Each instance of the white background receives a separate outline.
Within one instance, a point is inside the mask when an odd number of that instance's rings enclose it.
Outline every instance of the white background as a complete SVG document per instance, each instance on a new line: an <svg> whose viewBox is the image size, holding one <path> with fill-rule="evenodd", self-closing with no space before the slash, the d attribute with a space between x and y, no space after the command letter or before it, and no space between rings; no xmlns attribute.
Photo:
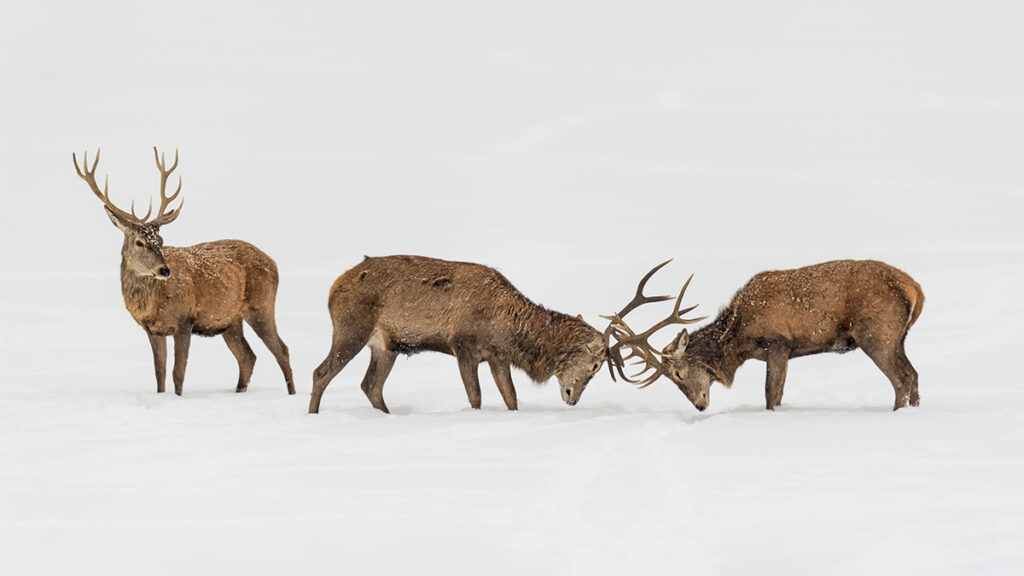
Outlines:
<svg viewBox="0 0 1024 576"><path fill-rule="evenodd" d="M0 571L6 574L75 572L104 574L418 572L435 573L866 574L1018 574L1024 567L1024 393L1017 363L1023 339L1024 11L1017 2L509 2L4 2L0 3L0 320ZM900 267L920 282L928 299L906 347L920 374L921 408L891 412L893 388L862 352L799 359L790 365L784 405L773 414L763 411L764 364L752 361L738 372L733 389L713 386L711 408L699 414L667 380L640 392L601 373L575 408L560 403L556 384L539 387L515 371L521 410L508 414L484 369L482 411L470 411L452 358L427 354L399 360L384 390L393 415L373 411L358 387L368 355L360 355L328 388L319 416L306 416L312 371L330 348L327 290L335 277L367 255L414 253L494 265L533 300L593 322L627 302L640 275L663 259L676 258L652 283L653 292L672 293L695 272L687 300L711 315L755 272L841 258L876 258ZM120 237L71 166L71 153L104 148L98 175L109 174L114 201L144 205L158 190L151 146L180 151L185 209L163 235L170 246L223 238L246 238L274 257L280 268L278 327L291 352L299 393L289 398L271 354L248 332L259 359L247 394L235 395L236 362L220 339L193 341L184 397L156 394L148 342L123 307L118 276ZM639 326L668 312L659 307L632 314Z"/></svg>

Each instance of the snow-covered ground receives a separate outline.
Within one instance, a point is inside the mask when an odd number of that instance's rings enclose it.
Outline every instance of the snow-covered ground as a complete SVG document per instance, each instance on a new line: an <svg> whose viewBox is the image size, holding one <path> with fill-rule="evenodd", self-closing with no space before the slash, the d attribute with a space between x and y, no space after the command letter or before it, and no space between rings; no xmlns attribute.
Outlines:
<svg viewBox="0 0 1024 576"><path fill-rule="evenodd" d="M99 2L0 3L0 287L0 574L358 573L549 574L1020 574L1024 569L1024 387L1018 366L1024 319L1024 168L1024 10L1018 2L681 3L443 2ZM763 363L745 364L731 390L715 385L709 410L699 414L667 380L642 391L598 375L576 408L561 404L555 383L537 387L516 371L521 411L508 413L484 368L482 411L469 410L454 360L438 354L399 359L384 390L392 415L375 412L358 388L369 354L360 355L328 388L319 416L306 415L312 370L329 350L327 291L334 278L367 254L413 253L492 264L534 300L594 322L627 302L640 275L663 259L676 258L652 283L652 292L673 293L693 271L688 300L713 314L752 273L838 258L877 258L903 268L922 284L928 301L906 344L920 375L921 407L892 413L893 388L861 352L798 359L790 365L784 405L773 414L763 411ZM277 323L291 352L299 393L289 397L270 353L249 333L259 359L247 394L234 394L236 362L220 339L193 341L183 397L156 395L148 342L122 305L118 274L120 237L71 166L71 152L104 147L100 168L117 203L144 202L158 190L152 146L180 150L185 209L163 235L171 246L233 236L254 242L277 260L281 273ZM667 306L634 312L637 325L660 319Z"/></svg>

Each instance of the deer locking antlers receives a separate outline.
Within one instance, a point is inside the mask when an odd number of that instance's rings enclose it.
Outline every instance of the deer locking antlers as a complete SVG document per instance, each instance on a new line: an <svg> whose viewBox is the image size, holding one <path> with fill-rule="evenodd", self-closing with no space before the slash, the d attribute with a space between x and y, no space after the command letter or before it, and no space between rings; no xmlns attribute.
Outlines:
<svg viewBox="0 0 1024 576"><path fill-rule="evenodd" d="M682 316L695 309L697 304L681 310L681 302L693 275L685 282L676 300L673 311L670 315L638 335L623 319L624 315L645 304L670 300L672 296L646 296L643 292L646 284L655 273L671 261L671 259L654 267L640 280L634 298L616 314L602 317L610 321L604 333L605 341L609 343L611 338L615 339L615 344L609 345L609 370L614 381L616 371L626 381L643 388L650 385L666 372L658 352L649 343L648 338L661 329L674 324L692 324L706 319L706 317L687 319ZM637 359L637 364L644 364L643 369L630 377L624 371L625 360ZM623 348L629 349L629 354L623 358L622 353ZM652 374L641 379L639 378L652 370Z"/></svg>

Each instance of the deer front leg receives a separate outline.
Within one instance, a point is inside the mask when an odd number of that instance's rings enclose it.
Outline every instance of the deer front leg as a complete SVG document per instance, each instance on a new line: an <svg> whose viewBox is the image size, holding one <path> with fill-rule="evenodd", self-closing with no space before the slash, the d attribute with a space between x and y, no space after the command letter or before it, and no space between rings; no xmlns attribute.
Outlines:
<svg viewBox="0 0 1024 576"><path fill-rule="evenodd" d="M508 362L501 361L492 359L488 361L492 375L506 405L508 410L517 410L517 395L511 378L510 367Z"/></svg>
<svg viewBox="0 0 1024 576"><path fill-rule="evenodd" d="M766 383L765 387L766 409L772 410L781 403L788 362L789 346L782 343L769 345L767 349L766 361L767 365Z"/></svg>
<svg viewBox="0 0 1024 576"><path fill-rule="evenodd" d="M174 350L175 356L172 376L175 388L175 394L181 397L183 390L183 383L190 343L191 335L191 324L178 330L174 335Z"/></svg>
<svg viewBox="0 0 1024 576"><path fill-rule="evenodd" d="M469 355L461 355L457 357L460 372L465 388L470 405L474 409L479 409L481 406L481 393L478 374L478 368L479 362L476 358Z"/></svg>
<svg viewBox="0 0 1024 576"><path fill-rule="evenodd" d="M155 374L157 382L157 393L165 393L166 360L167 346L165 336L160 336L149 334L148 337L152 349L154 362Z"/></svg>

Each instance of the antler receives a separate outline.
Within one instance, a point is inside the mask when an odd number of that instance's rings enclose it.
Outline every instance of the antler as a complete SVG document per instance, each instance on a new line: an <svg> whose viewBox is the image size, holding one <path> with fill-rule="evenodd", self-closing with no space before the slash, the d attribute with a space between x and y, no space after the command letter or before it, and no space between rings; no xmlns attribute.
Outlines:
<svg viewBox="0 0 1024 576"><path fill-rule="evenodd" d="M691 319L683 318L683 315L695 309L697 305L680 310L681 303L693 275L691 274L678 295L672 313L667 317L645 331L639 334L632 330L622 319L623 313L608 318L611 322L605 334L615 338L616 343L609 347L609 353L617 371L623 379L642 388L650 385L665 373L665 369L657 354L648 341L649 337L661 329L673 324L692 324L705 319L706 317ZM635 358L645 367L631 377L626 375L623 370L624 361ZM629 311L640 304L633 304L641 299L642 284L657 270L669 262L665 262L657 267L642 280L636 297L624 310ZM629 348L629 353L624 359L620 353L623 348ZM652 374L638 381L637 378L654 369ZM651 301L661 301L672 297L659 297L655 299L645 299Z"/></svg>
<svg viewBox="0 0 1024 576"><path fill-rule="evenodd" d="M94 162L90 171L87 155L87 151L83 155L84 174L82 168L79 167L76 156L73 152L73 160L76 171L80 177L88 184L93 192L104 204L110 211L120 218L130 222L141 224L150 216L149 210L144 218L139 218L134 212L134 200L132 203L131 212L126 212L120 209L109 199L108 190L108 180L105 176L105 181L103 191L101 192L95 179L95 173L98 163L100 155L100 149L98 148Z"/></svg>
<svg viewBox="0 0 1024 576"><path fill-rule="evenodd" d="M155 226L161 226L174 221L178 216L183 205L183 200L176 209L168 212L164 212L170 204L179 196L182 184L181 178L179 175L179 183L175 192L169 198L165 193L167 180L170 175L176 168L178 164L178 151L176 148L174 162L170 169L166 169L165 156L158 153L157 149L154 145L154 154L157 166L161 174L160 194L161 198L161 202L156 217L149 223Z"/></svg>
<svg viewBox="0 0 1024 576"><path fill-rule="evenodd" d="M603 333L603 337L607 345L611 336L615 335L618 330L618 324L623 324L622 317L642 305L649 303L659 302L671 299L671 296L647 296L642 293L646 284L655 273L671 261L670 259L652 268L640 281L633 299L616 314L609 316L600 316L610 321L609 325ZM615 372L613 363L622 375L621 364L622 360L618 345L614 347L609 347L610 359L608 364L611 377L615 381Z"/></svg>

